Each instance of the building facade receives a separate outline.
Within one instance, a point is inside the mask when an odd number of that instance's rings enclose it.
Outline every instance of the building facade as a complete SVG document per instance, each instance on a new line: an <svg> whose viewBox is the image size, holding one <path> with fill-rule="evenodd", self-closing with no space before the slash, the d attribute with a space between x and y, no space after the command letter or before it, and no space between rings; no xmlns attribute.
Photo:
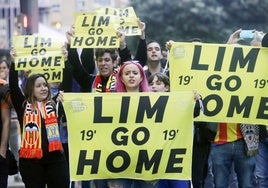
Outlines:
<svg viewBox="0 0 268 188"><path fill-rule="evenodd" d="M74 13L84 11L82 12L92 11L100 7L108 7L123 8L128 6L129 0L70 0L66 1L62 0L38 0L38 2L35 0L0 0L0 50L5 49L9 49L11 45L13 36L16 35L38 33L38 23L41 23L49 28L65 35L65 33L71 26L74 22ZM30 29L31 31L25 32L26 29ZM27 18L27 14L29 15Z"/></svg>
<svg viewBox="0 0 268 188"><path fill-rule="evenodd" d="M10 39L12 38L13 32L15 29L14 21L20 13L19 0L9 0L11 1L5 0L0 0L0 50L2 51L9 48L11 44L11 40Z"/></svg>

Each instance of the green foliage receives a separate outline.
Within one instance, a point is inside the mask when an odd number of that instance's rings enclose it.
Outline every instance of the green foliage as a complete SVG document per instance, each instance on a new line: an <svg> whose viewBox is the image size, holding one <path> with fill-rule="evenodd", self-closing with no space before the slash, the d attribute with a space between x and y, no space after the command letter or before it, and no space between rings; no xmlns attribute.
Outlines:
<svg viewBox="0 0 268 188"><path fill-rule="evenodd" d="M170 1L164 0L131 0L131 5L140 19L146 23L146 34L147 40L158 40L163 47L167 40L182 41L188 41L193 38L200 38L202 41L210 43L225 43L231 33L240 28L245 29L254 29L264 31L268 31L267 18L268 20L268 1L260 0L174 0Z"/></svg>

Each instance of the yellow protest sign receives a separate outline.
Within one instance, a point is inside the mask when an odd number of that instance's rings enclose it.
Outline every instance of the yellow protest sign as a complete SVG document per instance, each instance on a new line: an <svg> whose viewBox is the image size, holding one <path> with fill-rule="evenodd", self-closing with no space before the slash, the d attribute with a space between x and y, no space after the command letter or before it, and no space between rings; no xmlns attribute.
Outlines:
<svg viewBox="0 0 268 188"><path fill-rule="evenodd" d="M59 69L60 68L64 68L64 57L62 53L62 45L63 45L61 41L54 38L48 37L34 36L30 35L27 35L23 36L14 36L13 43L13 45L17 53L17 55L15 58L15 69L18 70L28 70L48 68L55 68Z"/></svg>
<svg viewBox="0 0 268 188"><path fill-rule="evenodd" d="M94 13L85 13L77 15L75 21L74 28L75 26L75 36L71 38L71 48L118 48L120 43L120 39L117 35L117 29L119 28L120 24L119 25L119 20L117 20L115 16L109 15L97 15L99 14L92 12Z"/></svg>
<svg viewBox="0 0 268 188"><path fill-rule="evenodd" d="M35 69L30 71L29 76L33 74L43 74L47 80L48 83L58 82L62 82L63 78L63 69L43 69L39 70Z"/></svg>
<svg viewBox="0 0 268 188"><path fill-rule="evenodd" d="M96 12L100 15L112 15L116 16L120 23L121 28L122 28L126 36L130 36L141 35L141 30L139 27L137 20L138 19L134 10L133 7L121 8L102 7L96 10Z"/></svg>
<svg viewBox="0 0 268 188"><path fill-rule="evenodd" d="M172 44L169 56L170 64L171 91L176 91L191 90L196 89L203 97L203 102L206 109L203 116L198 117L197 119L206 121L217 122L244 123L259 124L267 124L268 116L268 81L267 77L268 73L268 68L267 64L268 56L268 49L259 47L218 44L203 44L183 43L177 42Z"/></svg>
<svg viewBox="0 0 268 188"><path fill-rule="evenodd" d="M129 178L149 180L156 179L191 179L191 165L193 133L193 113L194 101L192 92L173 92L171 93L105 93L101 94L95 93L64 93L64 107L67 117L67 125L69 134L68 138L70 159L70 175L72 180L84 180L114 178Z"/></svg>

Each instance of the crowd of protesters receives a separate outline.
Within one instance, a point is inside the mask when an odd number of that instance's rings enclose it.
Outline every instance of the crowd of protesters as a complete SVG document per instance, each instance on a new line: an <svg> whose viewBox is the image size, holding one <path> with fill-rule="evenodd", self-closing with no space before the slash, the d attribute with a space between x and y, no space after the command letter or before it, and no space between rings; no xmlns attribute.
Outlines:
<svg viewBox="0 0 268 188"><path fill-rule="evenodd" d="M125 33L118 29L117 35L121 41L119 49L111 48L82 49L82 53L78 53L77 49L70 48L70 41L74 34L73 26L66 33L68 43L63 48L62 52L65 58L65 65L63 81L53 85L41 74L26 75L22 84L20 84L18 73L15 69L13 59L18 53L13 47L10 52L12 58L11 63L3 59L0 63L0 95L1 99L0 148L0 188L7 187L9 159L8 152L10 147L15 155L19 168L19 173L26 188L42 188L75 187L75 182L70 182L69 169L68 133L66 119L62 105L57 110L56 103L61 103L65 92L96 92L100 93L119 92L168 92L170 88L168 59L164 55L160 45L156 40L146 41L145 33L146 25L142 21L138 20L141 31L142 30L134 59L127 46ZM242 124L219 122L215 123L201 122L194 122L194 132L192 166L192 181L176 180L167 180L141 181L129 179L107 179L87 181L82 181L82 188L94 187L99 188L186 188L225 188L230 187L233 179L235 187L243 188L268 187L268 174L267 170L268 164L268 139L265 125ZM258 141L254 151L250 151L245 138L245 129L259 130ZM254 31L254 36L248 45L268 47L268 35L258 31ZM228 45L241 45L244 39L239 36L243 29L240 29L231 34L227 42ZM197 109L194 113L195 117L202 109L202 99L197 92L195 96ZM52 139L47 133L53 129L58 129ZM166 43L167 52L171 48L173 41L171 40ZM6 69L1 69L2 62L6 63ZM194 39L192 43L203 42L199 39ZM11 116L12 108L15 115ZM229 136L220 136L225 133Z"/></svg>

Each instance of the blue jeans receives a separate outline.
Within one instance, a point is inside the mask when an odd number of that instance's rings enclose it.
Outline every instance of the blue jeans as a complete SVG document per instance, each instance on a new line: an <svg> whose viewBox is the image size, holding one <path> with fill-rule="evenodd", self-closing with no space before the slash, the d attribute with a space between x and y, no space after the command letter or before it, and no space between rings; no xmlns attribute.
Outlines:
<svg viewBox="0 0 268 188"><path fill-rule="evenodd" d="M190 188L190 181L186 180L159 180L159 183L158 188Z"/></svg>
<svg viewBox="0 0 268 188"><path fill-rule="evenodd" d="M211 156L211 152L208 159L208 171L204 184L204 188L212 188L216 187L214 185L214 176L212 170L212 165Z"/></svg>
<svg viewBox="0 0 268 188"><path fill-rule="evenodd" d="M259 146L259 154L255 156L256 160L256 167L255 172L257 180L258 188L267 188L268 186L268 173L267 168L268 170L268 138L263 139L265 140L260 141Z"/></svg>
<svg viewBox="0 0 268 188"><path fill-rule="evenodd" d="M131 188L190 188L190 181L188 180L174 180L162 179L160 180L154 180L157 181L153 184L148 181L140 180L134 180L133 185Z"/></svg>
<svg viewBox="0 0 268 188"><path fill-rule="evenodd" d="M212 170L212 165L211 156L209 156L208 163L208 174L205 180L205 183L204 188L212 188L216 187L214 185L214 176ZM228 188L236 188L238 187L237 183L237 179L236 174L234 170L234 165L232 165L231 170L231 172L229 176L229 183Z"/></svg>
<svg viewBox="0 0 268 188"><path fill-rule="evenodd" d="M226 177L229 177L232 167L232 163L234 166L234 168L237 175L238 184L239 188L254 188L254 175L255 161L255 157L250 157L246 155L245 144L244 140L240 140L238 141L232 142L220 145L212 146L211 149L211 154L213 173L214 174L215 188L227 188L230 181L226 181Z"/></svg>

